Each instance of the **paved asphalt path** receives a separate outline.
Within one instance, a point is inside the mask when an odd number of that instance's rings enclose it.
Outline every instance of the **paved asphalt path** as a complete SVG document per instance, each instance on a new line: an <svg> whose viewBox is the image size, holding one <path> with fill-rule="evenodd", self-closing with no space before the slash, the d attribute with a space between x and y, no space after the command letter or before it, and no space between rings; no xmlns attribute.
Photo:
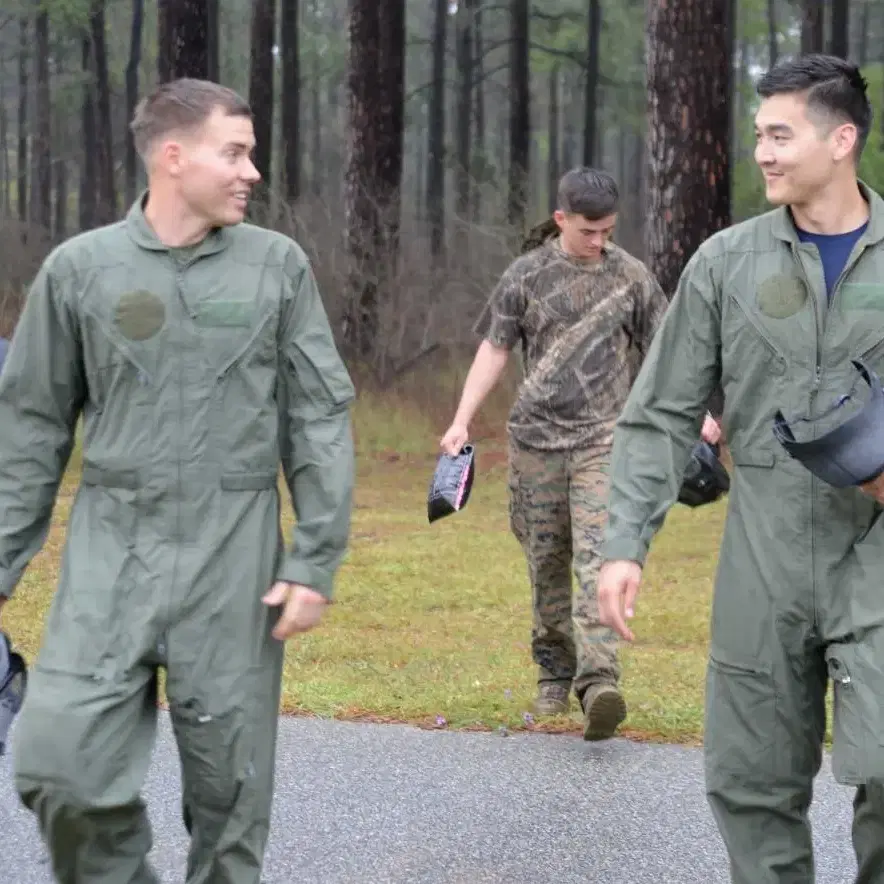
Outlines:
<svg viewBox="0 0 884 884"><path fill-rule="evenodd" d="M629 884L728 884L724 853L704 802L700 751L686 748L635 745L619 739L587 745L579 737L428 732L401 726L353 724L301 719L282 719L276 801L265 875L266 884L567 884L606 882ZM155 836L154 861L164 884L182 884L186 842L179 816L179 781L176 755L164 716L146 791ZM9 757L0 758L0 883L5 884L53 884L31 817L19 808L11 786ZM827 763L818 781L813 811L820 884L850 884L855 868L849 841L851 791L834 784Z"/></svg>

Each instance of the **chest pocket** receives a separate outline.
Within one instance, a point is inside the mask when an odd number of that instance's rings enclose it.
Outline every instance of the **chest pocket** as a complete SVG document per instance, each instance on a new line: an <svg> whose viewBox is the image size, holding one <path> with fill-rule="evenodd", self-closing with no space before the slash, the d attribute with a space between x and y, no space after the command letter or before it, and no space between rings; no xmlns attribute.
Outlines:
<svg viewBox="0 0 884 884"><path fill-rule="evenodd" d="M783 330L775 328L777 323L794 322L795 317L776 319L762 314L757 302L758 293L739 294L731 292L723 299L721 332L722 385L725 403L724 421L729 445L734 462L739 465L770 466L774 463L776 451L772 428L773 417L778 408L789 408L791 398L788 386L789 375L795 364L795 354L782 344ZM787 310L786 297L778 297L774 309L781 313Z"/></svg>
<svg viewBox="0 0 884 884"><path fill-rule="evenodd" d="M280 309L269 302L260 303L252 299L216 299L201 302L196 309L193 320L197 335L218 378L222 377L234 368L275 370L277 354L277 338Z"/></svg>
<svg viewBox="0 0 884 884"><path fill-rule="evenodd" d="M872 282L845 282L837 296L827 331L827 337L837 358L846 360L857 358L863 360L883 378L884 368L884 285Z"/></svg>
<svg viewBox="0 0 884 884"><path fill-rule="evenodd" d="M99 411L103 411L110 399L114 397L125 399L133 410L154 401L154 383L162 365L168 319L167 303L158 295L146 290L131 290L115 297L84 297L81 325L83 356L91 403Z"/></svg>

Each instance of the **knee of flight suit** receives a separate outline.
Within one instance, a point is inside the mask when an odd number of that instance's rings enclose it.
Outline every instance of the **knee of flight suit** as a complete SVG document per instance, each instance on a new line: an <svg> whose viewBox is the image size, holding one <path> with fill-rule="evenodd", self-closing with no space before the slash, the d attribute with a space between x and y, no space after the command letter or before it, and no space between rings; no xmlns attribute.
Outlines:
<svg viewBox="0 0 884 884"><path fill-rule="evenodd" d="M140 684L117 684L47 672L36 668L32 674L27 695L15 727L11 749L15 786L22 799L29 802L41 795L73 808L103 810L136 804L150 761L155 713L145 701Z"/></svg>
<svg viewBox="0 0 884 884"><path fill-rule="evenodd" d="M219 714L210 715L196 706L186 704L172 707L172 721L181 757L182 775L189 810L196 818L206 814L223 816L246 804L257 819L269 813L270 803L269 793L272 786L272 760L275 732L273 723L255 719L248 721L243 709L232 709Z"/></svg>
<svg viewBox="0 0 884 884"><path fill-rule="evenodd" d="M821 744L809 731L805 740L794 740L795 729L786 725L789 716L805 718L793 723L806 731L809 725L800 702L791 703L782 697L783 689L776 682L773 672L760 663L754 666L718 659L712 654L707 664L705 711L704 760L707 793L731 804L754 803L760 794L799 796L809 792L821 759Z"/></svg>

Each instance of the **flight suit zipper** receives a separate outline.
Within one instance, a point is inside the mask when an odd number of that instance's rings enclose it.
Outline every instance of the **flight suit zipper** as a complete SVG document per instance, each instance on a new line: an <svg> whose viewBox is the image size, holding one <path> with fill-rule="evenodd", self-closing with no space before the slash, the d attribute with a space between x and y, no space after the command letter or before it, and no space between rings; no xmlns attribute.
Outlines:
<svg viewBox="0 0 884 884"><path fill-rule="evenodd" d="M823 353L829 334L828 314L834 306L843 281L856 265L865 248L865 244L861 243L853 250L835 283L832 290L831 298L827 297L821 325L820 306L816 292L812 285L795 243L792 243L793 258L800 267L802 276L814 298L813 311L815 327L815 364L813 382L809 399L809 416L813 416L816 399L822 386L823 368ZM818 626L817 603L816 563L814 533L816 502L816 483L811 475L810 480L810 556L813 622Z"/></svg>

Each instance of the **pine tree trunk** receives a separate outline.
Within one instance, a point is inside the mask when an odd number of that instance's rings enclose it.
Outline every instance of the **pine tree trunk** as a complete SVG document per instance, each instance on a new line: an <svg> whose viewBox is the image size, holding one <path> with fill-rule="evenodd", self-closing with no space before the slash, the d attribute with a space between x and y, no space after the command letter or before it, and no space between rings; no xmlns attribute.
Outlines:
<svg viewBox="0 0 884 884"><path fill-rule="evenodd" d="M158 71L160 83L183 77L208 78L210 61L209 43L211 32L217 33L217 28L211 28L208 0L157 0L158 18Z"/></svg>
<svg viewBox="0 0 884 884"><path fill-rule="evenodd" d="M685 264L704 239L730 224L729 132L731 83L730 26L727 4L711 3L706 0L651 0L648 27L648 122L649 178L647 190L649 201L645 233L648 262L668 297L672 297Z"/></svg>
<svg viewBox="0 0 884 884"><path fill-rule="evenodd" d="M44 6L37 13L35 20L35 43L34 50L36 99L34 107L36 127L32 143L33 170L32 175L32 208L31 223L42 228L49 234L51 229L52 207L52 150L50 76L49 72L50 62L49 15Z"/></svg>
<svg viewBox="0 0 884 884"><path fill-rule="evenodd" d="M86 232L97 224L97 155L98 151L95 106L95 79L91 37L86 32L81 40L83 85L82 90L81 115L81 132L82 136L81 165L79 176L79 229Z"/></svg>
<svg viewBox="0 0 884 884"><path fill-rule="evenodd" d="M432 75L429 100L427 134L426 200L431 252L435 259L440 259L445 251L445 83L448 9L448 0L435 0L432 42Z"/></svg>
<svg viewBox="0 0 884 884"><path fill-rule="evenodd" d="M849 53L849 5L848 0L831 0L831 32L829 53L842 58L847 58Z"/></svg>
<svg viewBox="0 0 884 884"><path fill-rule="evenodd" d="M141 59L142 37L144 10L144 0L133 0L130 39L130 52L125 74L127 115L130 122L133 116L138 102L139 90L138 84ZM125 198L127 207L134 201L137 189L138 173L137 155L131 132L126 126L125 179Z"/></svg>
<svg viewBox="0 0 884 884"><path fill-rule="evenodd" d="M597 96L600 61L599 47L602 23L602 15L600 0L589 0L586 64L586 78L584 90L584 129L583 164L590 167L596 163L598 102Z"/></svg>
<svg viewBox="0 0 884 884"><path fill-rule="evenodd" d="M18 78L18 106L17 133L18 137L17 154L17 205L19 221L26 225L28 218L28 185L29 181L28 170L28 97L29 89L28 62L30 31L30 21L25 15L19 19Z"/></svg>
<svg viewBox="0 0 884 884"><path fill-rule="evenodd" d="M350 0L350 51L348 77L349 138L345 188L347 242L351 268L349 309L344 321L345 340L359 359L368 360L379 351L379 321L383 292L398 268L400 197L403 155L404 101L405 0Z"/></svg>
<svg viewBox="0 0 884 884"><path fill-rule="evenodd" d="M117 205L114 166L111 97L106 40L105 0L94 0L90 22L95 70L96 122L98 155L97 160L98 186L98 222L105 224L113 222L117 215Z"/></svg>
<svg viewBox="0 0 884 884"><path fill-rule="evenodd" d="M560 176L560 156L559 133L560 127L559 94L560 68L556 62L549 74L548 121L547 193L548 208L552 213L557 207L557 197L558 183Z"/></svg>
<svg viewBox="0 0 884 884"><path fill-rule="evenodd" d="M299 198L301 190L300 60L299 53L299 0L282 0L280 29L281 35L282 75L281 98L282 107L281 120L283 153L284 190L286 202L292 204Z"/></svg>
<svg viewBox="0 0 884 884"><path fill-rule="evenodd" d="M530 25L529 0L510 0L511 19L510 68L510 139L508 221L519 237L524 232L527 207L531 136L530 121L529 29Z"/></svg>
<svg viewBox="0 0 884 884"><path fill-rule="evenodd" d="M275 40L275 11L274 0L253 0L252 13L249 100L253 112L256 144L255 153L255 165L263 179L260 189L266 194L272 186L271 167L273 135L274 79L274 59L272 50Z"/></svg>
<svg viewBox="0 0 884 884"><path fill-rule="evenodd" d="M801 31L801 54L822 53L824 44L824 0L803 0Z"/></svg>

